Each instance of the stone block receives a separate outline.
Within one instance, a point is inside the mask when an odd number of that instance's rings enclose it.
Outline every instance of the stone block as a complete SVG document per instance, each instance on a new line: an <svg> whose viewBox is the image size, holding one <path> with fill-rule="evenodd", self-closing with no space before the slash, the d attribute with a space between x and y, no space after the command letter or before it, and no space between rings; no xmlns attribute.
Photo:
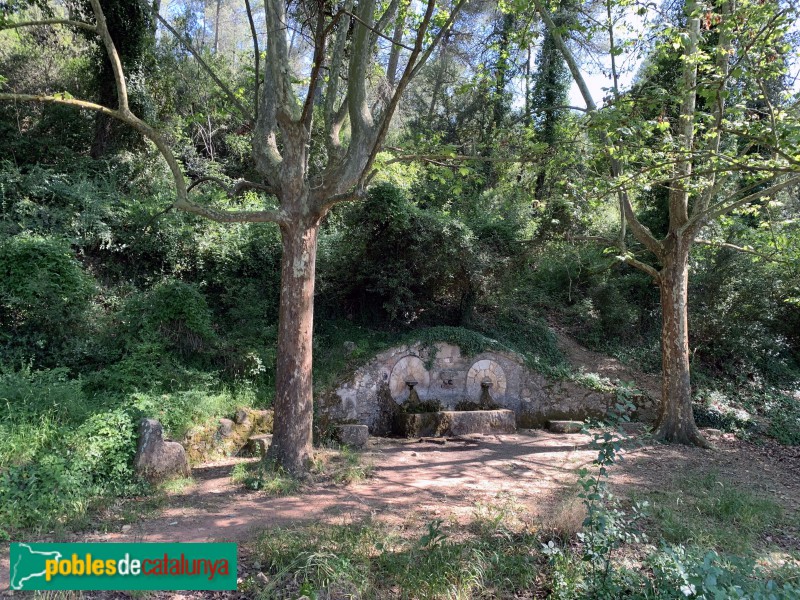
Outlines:
<svg viewBox="0 0 800 600"><path fill-rule="evenodd" d="M158 483L174 477L187 477L191 473L186 452L182 445L176 442L163 440L163 427L158 420L145 418L140 423L137 450L134 460L134 467L137 473L152 483Z"/></svg>
<svg viewBox="0 0 800 600"><path fill-rule="evenodd" d="M443 435L452 436L459 436L476 433L490 434L511 433L516 432L516 423L514 411L505 409L498 409L494 410L481 410L465 412L449 411L443 412L444 418L447 422L448 426Z"/></svg>
<svg viewBox="0 0 800 600"><path fill-rule="evenodd" d="M552 420L548 422L548 428L551 432L565 434L580 433L584 425L583 421L556 421Z"/></svg>
<svg viewBox="0 0 800 600"><path fill-rule="evenodd" d="M344 424L335 426L335 432L337 440L344 445L355 448L363 448L367 443L369 436L368 426L356 424Z"/></svg>
<svg viewBox="0 0 800 600"><path fill-rule="evenodd" d="M272 442L272 434L260 434L258 435L254 435L249 437L243 449L242 453L251 456L264 456Z"/></svg>
<svg viewBox="0 0 800 600"><path fill-rule="evenodd" d="M396 422L397 433L406 437L458 436L476 433L490 434L511 433L516 432L516 421L513 411L505 409L496 410L452 411L443 411L428 413L398 415Z"/></svg>
<svg viewBox="0 0 800 600"><path fill-rule="evenodd" d="M220 418L219 421L219 426L217 432L218 436L222 439L226 439L232 437L234 433L234 421L226 418Z"/></svg>

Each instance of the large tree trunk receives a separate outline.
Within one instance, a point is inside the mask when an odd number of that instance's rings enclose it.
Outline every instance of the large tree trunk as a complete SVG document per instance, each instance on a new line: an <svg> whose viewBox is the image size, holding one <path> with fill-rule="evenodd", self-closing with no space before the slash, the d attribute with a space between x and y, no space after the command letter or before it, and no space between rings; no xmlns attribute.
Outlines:
<svg viewBox="0 0 800 600"><path fill-rule="evenodd" d="M272 442L267 457L296 475L305 471L312 456L312 427L313 405L312 372L312 344L316 249L319 224L319 219L300 218L281 227L283 247L278 342L276 396L274 406L275 417Z"/></svg>
<svg viewBox="0 0 800 600"><path fill-rule="evenodd" d="M688 333L688 261L690 241L674 237L665 249L660 285L661 304L663 317L662 332L662 396L661 407L655 430L655 437L665 441L707 447L707 443L698 430L693 417L690 376Z"/></svg>

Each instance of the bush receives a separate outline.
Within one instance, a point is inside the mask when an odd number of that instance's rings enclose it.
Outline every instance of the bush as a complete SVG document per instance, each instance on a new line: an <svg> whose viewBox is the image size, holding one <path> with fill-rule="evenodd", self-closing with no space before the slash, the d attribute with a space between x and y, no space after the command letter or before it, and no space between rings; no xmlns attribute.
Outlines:
<svg viewBox="0 0 800 600"><path fill-rule="evenodd" d="M87 480L98 495L113 493L121 493L130 488L135 479L132 464L136 449L137 439L136 425L130 410L117 409L113 411L94 414L76 430L70 441L74 454L72 468Z"/></svg>
<svg viewBox="0 0 800 600"><path fill-rule="evenodd" d="M0 401L8 407L0 415L0 538L10 536L14 531L39 527L44 528L82 516L93 502L101 498L133 491L136 485L132 465L136 444L136 437L133 412L123 409L104 410L96 400L88 398L81 390L80 381L67 379L63 370L37 372L24 369L18 372L6 370L0 374Z"/></svg>
<svg viewBox="0 0 800 600"><path fill-rule="evenodd" d="M70 337L79 329L95 288L93 281L83 270L64 240L37 236L17 235L0 242L0 320L3 324L0 335L5 356L0 355L0 359L15 361L20 357L33 356L40 360L54 362Z"/></svg>
<svg viewBox="0 0 800 600"><path fill-rule="evenodd" d="M362 204L346 208L341 217L342 226L321 241L319 290L324 301L340 314L344 310L366 322L408 324L425 318L426 322L446 320L459 322L468 315L480 290L480 281L486 266L474 234L462 221L443 211L421 208L412 203L399 188L384 184L374 187Z"/></svg>
<svg viewBox="0 0 800 600"><path fill-rule="evenodd" d="M212 325L211 312L203 295L195 285L174 279L168 279L159 283L147 292L136 294L130 298L122 312L123 326L129 347L134 346L144 341L163 341L172 349L183 355L189 355L202 351L216 338Z"/></svg>

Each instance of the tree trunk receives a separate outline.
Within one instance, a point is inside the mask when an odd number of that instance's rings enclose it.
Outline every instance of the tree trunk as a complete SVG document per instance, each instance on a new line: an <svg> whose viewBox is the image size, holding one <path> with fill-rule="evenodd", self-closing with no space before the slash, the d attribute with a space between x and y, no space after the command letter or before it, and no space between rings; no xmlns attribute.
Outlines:
<svg viewBox="0 0 800 600"><path fill-rule="evenodd" d="M688 333L688 261L690 241L674 237L665 249L660 285L662 316L662 397L660 413L655 428L655 437L664 441L708 447L707 443L698 430L693 417L690 376Z"/></svg>
<svg viewBox="0 0 800 600"><path fill-rule="evenodd" d="M272 443L268 452L268 459L273 460L291 473L298 474L305 471L312 456L312 420L313 414L312 353L313 313L316 250L319 225L319 219L302 218L281 226L283 247L278 342L276 394L274 406L274 423Z"/></svg>
<svg viewBox="0 0 800 600"><path fill-rule="evenodd" d="M220 22L220 18L221 0L217 0L216 4L215 25L214 50L214 54L217 55L219 51L219 40Z"/></svg>

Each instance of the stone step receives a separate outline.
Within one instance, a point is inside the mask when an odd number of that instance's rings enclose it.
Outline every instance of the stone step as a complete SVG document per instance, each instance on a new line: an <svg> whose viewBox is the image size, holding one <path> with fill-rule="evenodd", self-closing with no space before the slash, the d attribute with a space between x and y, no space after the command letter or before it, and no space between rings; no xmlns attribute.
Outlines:
<svg viewBox="0 0 800 600"><path fill-rule="evenodd" d="M272 442L272 434L261 434L250 436L242 449L242 454L254 456L264 456Z"/></svg>
<svg viewBox="0 0 800 600"><path fill-rule="evenodd" d="M584 426L584 422L580 421L556 420L548 421L548 430L554 433L566 434L580 433Z"/></svg>
<svg viewBox="0 0 800 600"><path fill-rule="evenodd" d="M359 424L341 424L335 426L335 437L341 444L358 449L366 446L369 436L369 431L368 426Z"/></svg>

